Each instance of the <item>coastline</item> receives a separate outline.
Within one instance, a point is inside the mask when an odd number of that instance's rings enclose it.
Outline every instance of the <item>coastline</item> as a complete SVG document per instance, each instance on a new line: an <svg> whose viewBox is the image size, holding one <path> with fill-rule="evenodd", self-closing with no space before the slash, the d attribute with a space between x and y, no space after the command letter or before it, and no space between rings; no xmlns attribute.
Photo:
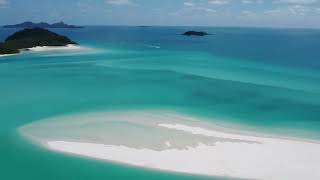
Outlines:
<svg viewBox="0 0 320 180"><path fill-rule="evenodd" d="M38 46L30 48L27 48L27 50L35 52L51 51L64 50L80 50L82 47L78 45L69 44L65 46Z"/></svg>
<svg viewBox="0 0 320 180"><path fill-rule="evenodd" d="M320 174L316 170L320 165L320 157L317 155L320 150L320 146L319 142L311 142L307 140L301 140L261 136L247 132L241 133L225 131L221 128L204 127L200 119L179 114L164 112L145 112L124 112L93 114L88 115L63 118L55 122L51 120L35 123L34 125L23 127L21 132L50 150L104 160L111 161L148 168L185 173L239 178L260 179L301 179L305 178L314 179L320 178ZM112 123L114 119L124 119L135 126L140 125L155 128L154 133L148 135L152 137L145 137L143 131L140 137L150 138L156 141L158 132L167 132L170 136L161 138L157 143L161 144L160 149L150 145L148 141L133 146L124 142L119 142L118 144L95 141L82 138L78 140L65 137L42 137L38 139L37 134L32 134L34 130L39 131L46 131L46 127L52 127L52 128L68 126L69 127L80 125L90 126L92 122L100 125L106 122L109 127L109 118ZM135 139L130 136L128 141L134 141L139 142L139 139ZM89 138L96 139L94 133ZM91 132L93 129L82 130ZM109 131L102 135L109 135ZM75 129L70 128L71 132Z"/></svg>
<svg viewBox="0 0 320 180"><path fill-rule="evenodd" d="M0 54L0 58L2 57L6 57L18 55L21 53L17 53L15 54Z"/></svg>
<svg viewBox="0 0 320 180"><path fill-rule="evenodd" d="M30 48L20 49L20 51L19 53L11 54L0 54L0 58L3 57L7 57L11 56L20 55L21 53L29 51L34 52L41 52L58 51L67 51L72 50L70 51L77 50L81 50L82 48L82 47L78 45L69 44L65 46L38 46Z"/></svg>

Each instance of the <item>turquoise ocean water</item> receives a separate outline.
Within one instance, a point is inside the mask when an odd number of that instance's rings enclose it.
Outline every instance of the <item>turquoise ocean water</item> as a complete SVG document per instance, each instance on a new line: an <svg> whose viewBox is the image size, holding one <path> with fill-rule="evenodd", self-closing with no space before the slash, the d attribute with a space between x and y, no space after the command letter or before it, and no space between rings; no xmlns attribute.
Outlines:
<svg viewBox="0 0 320 180"><path fill-rule="evenodd" d="M68 36L88 49L75 53L40 52L36 53L28 52L18 56L0 57L0 179L20 180L24 179L41 180L122 179L223 179L225 178L203 177L156 171L65 155L41 149L22 138L17 131L19 127L38 120L59 115L96 111L161 109L177 111L214 120L216 124L260 132L312 139L320 139L320 30L304 29L276 29L184 27L87 27L83 29L63 29L54 31ZM187 37L179 35L188 29L199 29L207 31L212 35L204 37ZM17 30L13 29L0 29L0 41L4 40L6 36Z"/></svg>

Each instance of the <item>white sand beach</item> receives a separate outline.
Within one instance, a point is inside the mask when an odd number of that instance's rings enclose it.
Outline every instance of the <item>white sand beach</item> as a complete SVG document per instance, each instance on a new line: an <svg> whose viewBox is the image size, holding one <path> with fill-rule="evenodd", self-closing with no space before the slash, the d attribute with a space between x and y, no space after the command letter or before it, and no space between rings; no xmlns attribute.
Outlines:
<svg viewBox="0 0 320 180"><path fill-rule="evenodd" d="M0 54L0 59L2 57L6 57L10 56L19 55L17 54Z"/></svg>
<svg viewBox="0 0 320 180"><path fill-rule="evenodd" d="M97 113L73 116L59 117L34 123L21 128L22 134L52 150L66 153L70 153L93 158L123 163L148 168L186 173L251 179L274 180L283 180L320 179L320 146L319 142L305 140L266 136L253 133L228 130L187 115L171 112L163 112L159 111L149 112L143 111L139 112L127 112Z"/></svg>
<svg viewBox="0 0 320 180"><path fill-rule="evenodd" d="M59 51L63 50L61 51L68 50L80 50L81 48L81 47L77 45L70 44L66 46L38 46L30 48L28 48L28 50L36 52L52 51Z"/></svg>
<svg viewBox="0 0 320 180"><path fill-rule="evenodd" d="M89 49L90 48L85 48L78 45L68 44L70 45L62 46L38 46L30 48L25 49L21 49L20 52L21 53L13 54L4 54L0 55L0 57L6 57L11 56L18 55L24 52L28 51L37 53L44 52L42 53L51 52L70 52L79 52L84 50L88 51Z"/></svg>

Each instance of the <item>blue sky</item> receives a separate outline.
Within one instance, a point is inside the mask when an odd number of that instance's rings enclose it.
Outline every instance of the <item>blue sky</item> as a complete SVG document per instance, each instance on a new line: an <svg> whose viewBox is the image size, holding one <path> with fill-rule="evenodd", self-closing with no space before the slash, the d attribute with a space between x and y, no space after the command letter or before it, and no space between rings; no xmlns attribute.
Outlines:
<svg viewBox="0 0 320 180"><path fill-rule="evenodd" d="M25 21L32 21L37 22L44 21L49 22L64 21L71 24L88 25L166 25L170 26L179 25L214 26L244 26L293 27L320 28L320 0L0 0L0 24L10 24Z"/></svg>

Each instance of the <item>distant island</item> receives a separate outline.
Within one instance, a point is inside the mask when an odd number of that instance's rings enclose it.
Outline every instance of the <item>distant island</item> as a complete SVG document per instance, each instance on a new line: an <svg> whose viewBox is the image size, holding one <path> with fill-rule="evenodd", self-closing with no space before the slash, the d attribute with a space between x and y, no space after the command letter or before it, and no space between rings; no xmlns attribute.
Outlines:
<svg viewBox="0 0 320 180"><path fill-rule="evenodd" d="M181 35L190 36L201 36L210 35L208 33L201 31L188 31L184 33Z"/></svg>
<svg viewBox="0 0 320 180"><path fill-rule="evenodd" d="M0 55L2 55L15 54L20 52L20 50L26 49L38 46L66 46L70 44L74 44L76 45L77 43L69 39L69 38L50 31L46 29L40 28L34 28L32 29L25 29L17 32L11 35L2 43L0 43Z"/></svg>
<svg viewBox="0 0 320 180"><path fill-rule="evenodd" d="M78 26L65 24L64 22L59 22L51 24L45 23L46 22L35 23L27 21L19 24L11 25L6 25L2 27L5 28L84 28L80 26Z"/></svg>

